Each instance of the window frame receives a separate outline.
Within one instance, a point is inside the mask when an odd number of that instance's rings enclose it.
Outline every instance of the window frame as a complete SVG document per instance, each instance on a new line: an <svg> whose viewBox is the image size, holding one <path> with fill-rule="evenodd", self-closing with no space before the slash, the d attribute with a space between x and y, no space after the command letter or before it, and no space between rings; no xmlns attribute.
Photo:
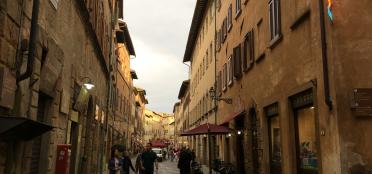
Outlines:
<svg viewBox="0 0 372 174"><path fill-rule="evenodd" d="M222 78L223 84L223 88L221 89L225 92L227 89L227 66L226 62L223 66L223 78L222 76L223 80Z"/></svg>
<svg viewBox="0 0 372 174"><path fill-rule="evenodd" d="M281 31L281 15L280 4L280 0L269 0L268 6L269 12L269 20L270 46L274 45L282 36Z"/></svg>
<svg viewBox="0 0 372 174"><path fill-rule="evenodd" d="M233 82L233 81L234 73L233 75L234 70L233 70L234 68L232 67L234 67L232 59L233 59L232 55L230 55L228 59L227 68L227 84L228 86L232 86Z"/></svg>
<svg viewBox="0 0 372 174"><path fill-rule="evenodd" d="M242 9L241 0L235 0L235 16L236 14L235 18L238 18L240 16Z"/></svg>
<svg viewBox="0 0 372 174"><path fill-rule="evenodd" d="M231 32L230 31L232 27L232 3L230 3L228 10L227 25L227 32Z"/></svg>

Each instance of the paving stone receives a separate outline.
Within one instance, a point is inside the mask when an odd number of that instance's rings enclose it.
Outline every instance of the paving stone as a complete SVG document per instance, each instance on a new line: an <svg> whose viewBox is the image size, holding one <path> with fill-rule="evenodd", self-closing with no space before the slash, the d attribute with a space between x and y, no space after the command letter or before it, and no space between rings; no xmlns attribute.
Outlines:
<svg viewBox="0 0 372 174"><path fill-rule="evenodd" d="M162 162L159 162L159 168L158 173L155 172L154 174L179 174L179 169L177 167L177 162L175 161L166 160ZM132 158L132 162L134 166L135 164L135 158ZM135 174L135 173L131 171L130 174Z"/></svg>

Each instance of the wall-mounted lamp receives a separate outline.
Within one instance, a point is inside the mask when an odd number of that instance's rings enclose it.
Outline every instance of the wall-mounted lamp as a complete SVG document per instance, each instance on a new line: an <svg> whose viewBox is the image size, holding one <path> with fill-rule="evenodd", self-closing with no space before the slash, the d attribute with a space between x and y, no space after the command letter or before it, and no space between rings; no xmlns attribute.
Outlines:
<svg viewBox="0 0 372 174"><path fill-rule="evenodd" d="M242 133L242 131L238 130L237 133L239 135L243 134Z"/></svg>
<svg viewBox="0 0 372 174"><path fill-rule="evenodd" d="M82 77L81 80L83 83L84 87L88 90L90 90L94 88L95 86L92 81L89 77Z"/></svg>
<svg viewBox="0 0 372 174"><path fill-rule="evenodd" d="M233 135L230 133L226 135L228 136L226 137L231 137Z"/></svg>
<svg viewBox="0 0 372 174"><path fill-rule="evenodd" d="M223 101L228 104L232 104L232 99L230 98L221 98L216 95L216 92L214 88L212 86L209 91L209 96L214 100L219 101Z"/></svg>

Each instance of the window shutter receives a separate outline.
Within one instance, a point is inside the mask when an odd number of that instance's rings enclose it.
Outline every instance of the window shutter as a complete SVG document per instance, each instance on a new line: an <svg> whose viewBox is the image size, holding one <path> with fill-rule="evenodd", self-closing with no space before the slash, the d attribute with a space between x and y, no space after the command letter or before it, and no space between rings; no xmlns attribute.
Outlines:
<svg viewBox="0 0 372 174"><path fill-rule="evenodd" d="M241 48L240 43L238 46L234 48L233 55L234 53L233 57L234 67L234 77L236 78L240 78L242 74L241 71Z"/></svg>
<svg viewBox="0 0 372 174"><path fill-rule="evenodd" d="M254 34L253 29L250 33L250 62L251 66L253 66L254 60Z"/></svg>
<svg viewBox="0 0 372 174"><path fill-rule="evenodd" d="M248 32L245 38L243 52L243 70L246 71L247 71L253 66L254 62L254 41L253 30L249 32Z"/></svg>
<svg viewBox="0 0 372 174"><path fill-rule="evenodd" d="M243 44L242 54L243 54L242 62L243 66L243 71L246 71L248 69L248 65L247 65L248 63L247 46L249 46L249 43L247 43L247 38L245 38Z"/></svg>
<svg viewBox="0 0 372 174"><path fill-rule="evenodd" d="M228 28L227 21L227 17L225 17L224 22L225 23L224 28L224 37L223 35L224 43L227 37Z"/></svg>
<svg viewBox="0 0 372 174"><path fill-rule="evenodd" d="M227 65L225 62L224 66L223 71L224 69L223 78L223 89L225 92L227 85Z"/></svg>

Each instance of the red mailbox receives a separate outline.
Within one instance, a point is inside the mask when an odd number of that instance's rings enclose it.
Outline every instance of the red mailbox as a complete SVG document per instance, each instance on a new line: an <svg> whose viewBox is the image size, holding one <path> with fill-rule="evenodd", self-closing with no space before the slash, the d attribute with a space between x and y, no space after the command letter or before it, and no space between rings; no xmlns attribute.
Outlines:
<svg viewBox="0 0 372 174"><path fill-rule="evenodd" d="M57 154L56 163L55 174L69 174L69 170L70 156L70 145L66 144L59 144L61 145L57 145Z"/></svg>

